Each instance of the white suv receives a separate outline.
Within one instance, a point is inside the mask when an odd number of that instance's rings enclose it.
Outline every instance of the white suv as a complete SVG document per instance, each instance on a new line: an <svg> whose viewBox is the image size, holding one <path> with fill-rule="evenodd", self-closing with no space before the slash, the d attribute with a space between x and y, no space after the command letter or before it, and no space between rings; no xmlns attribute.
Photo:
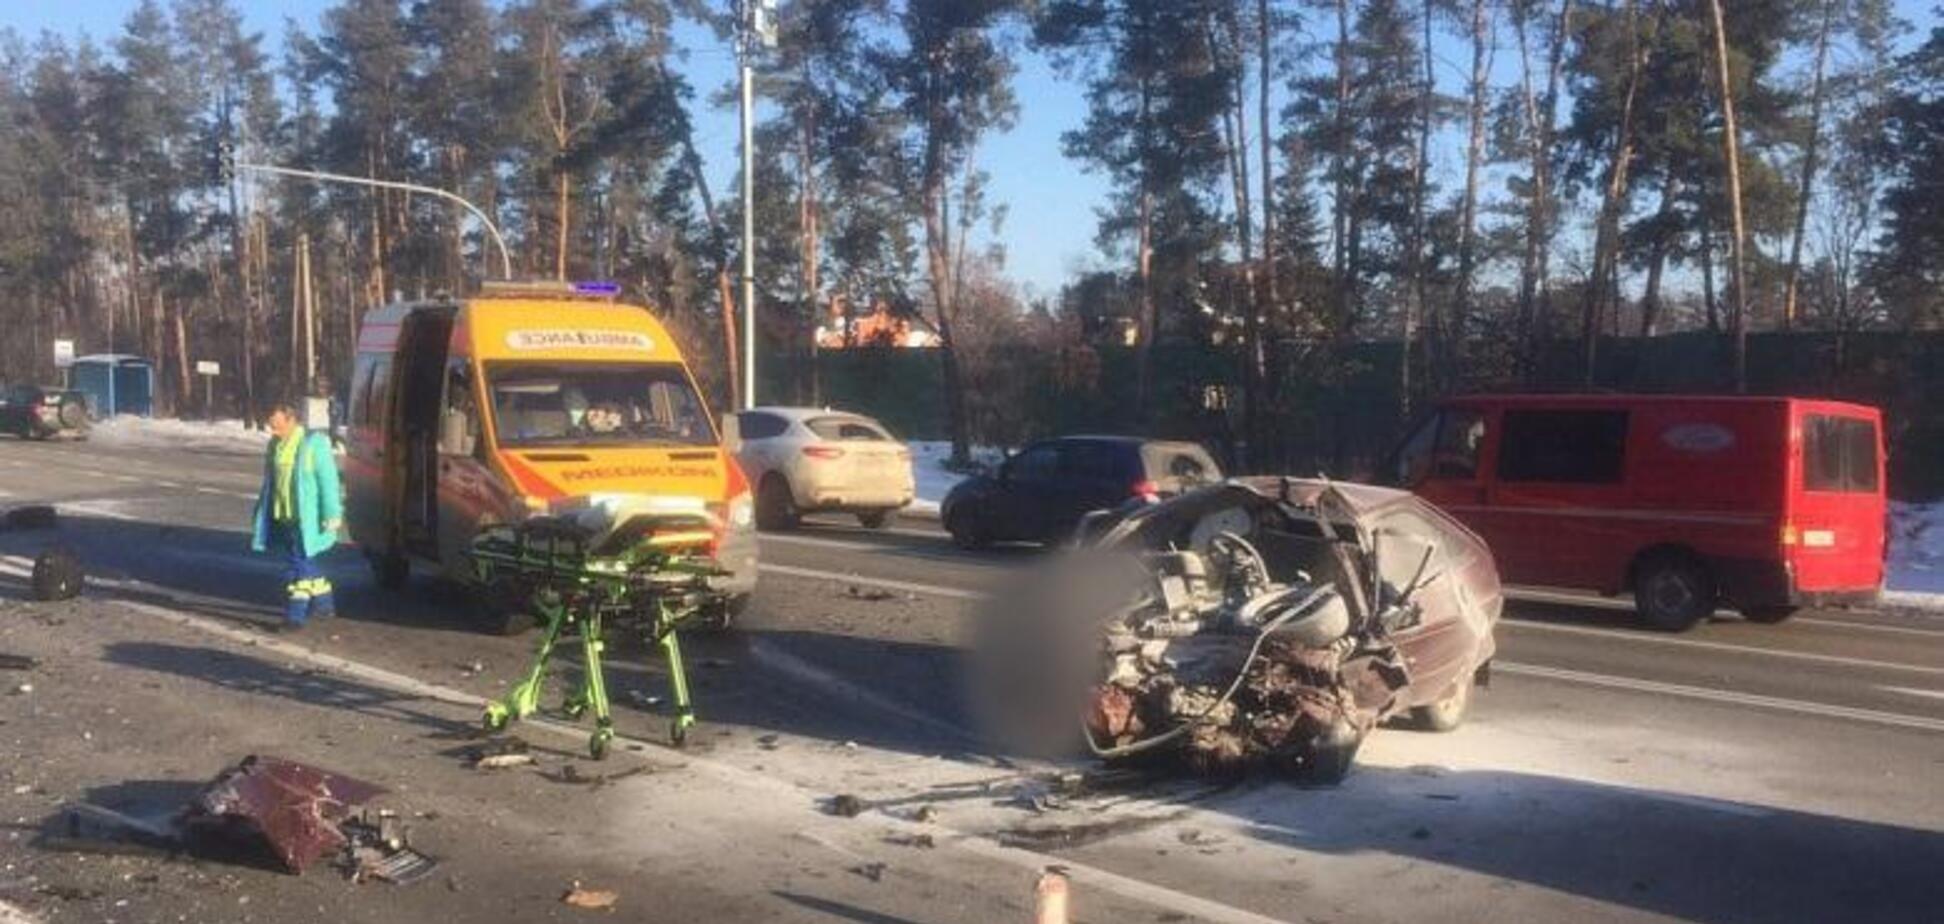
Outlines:
<svg viewBox="0 0 1944 924"><path fill-rule="evenodd" d="M888 525L894 513L914 500L915 484L910 451L878 422L865 416L824 408L765 407L730 414L725 420L725 440L756 491L756 518L759 529L780 530L795 528L804 512L837 511L854 513L865 527L876 529Z"/></svg>

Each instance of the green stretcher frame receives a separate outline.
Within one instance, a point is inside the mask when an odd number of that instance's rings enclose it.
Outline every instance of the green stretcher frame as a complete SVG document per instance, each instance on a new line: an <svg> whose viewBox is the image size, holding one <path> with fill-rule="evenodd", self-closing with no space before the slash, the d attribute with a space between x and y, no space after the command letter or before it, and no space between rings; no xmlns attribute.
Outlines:
<svg viewBox="0 0 1944 924"><path fill-rule="evenodd" d="M696 720L677 631L684 623L727 601L709 586L709 579L725 574L713 558L693 547L658 547L650 537L616 554L588 554L586 539L558 526L540 529L500 527L482 534L472 545L476 573L488 588L528 601L541 619L542 635L528 670L503 698L488 702L481 722L492 733L538 712L551 658L564 636L579 636L584 666L581 686L565 698L560 711L575 721L592 711L595 725L589 741L589 755L598 760L606 758L615 735L602 665L607 643L605 623L610 620L639 627L646 642L661 649L666 659L675 713L668 734L673 745L683 746Z"/></svg>

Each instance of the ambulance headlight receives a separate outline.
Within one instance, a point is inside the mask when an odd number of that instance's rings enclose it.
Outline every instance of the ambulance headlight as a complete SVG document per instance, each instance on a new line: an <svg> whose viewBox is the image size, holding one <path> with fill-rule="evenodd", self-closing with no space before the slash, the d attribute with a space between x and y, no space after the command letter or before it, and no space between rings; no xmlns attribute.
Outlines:
<svg viewBox="0 0 1944 924"><path fill-rule="evenodd" d="M746 492L730 500L728 507L728 517L730 526L735 529L742 530L751 528L754 523L754 501L752 496Z"/></svg>

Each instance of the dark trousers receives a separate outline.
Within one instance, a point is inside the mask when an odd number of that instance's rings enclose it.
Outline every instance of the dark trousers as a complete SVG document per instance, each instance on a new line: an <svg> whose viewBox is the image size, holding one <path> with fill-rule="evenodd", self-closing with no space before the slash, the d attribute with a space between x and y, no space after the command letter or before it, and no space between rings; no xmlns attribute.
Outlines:
<svg viewBox="0 0 1944 924"><path fill-rule="evenodd" d="M286 620L293 624L303 624L310 616L327 617L334 614L333 588L314 558L304 553L299 528L293 523L274 523L273 528L275 546L286 559Z"/></svg>

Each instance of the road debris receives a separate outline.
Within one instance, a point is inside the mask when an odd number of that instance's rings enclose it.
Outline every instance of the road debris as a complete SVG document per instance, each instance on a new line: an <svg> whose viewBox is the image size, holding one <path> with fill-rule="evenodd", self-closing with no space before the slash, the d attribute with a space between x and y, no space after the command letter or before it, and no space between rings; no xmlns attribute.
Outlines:
<svg viewBox="0 0 1944 924"><path fill-rule="evenodd" d="M260 839L290 872L299 873L321 857L343 850L350 841L339 827L355 807L386 792L381 787L320 768L274 757L250 756L218 777L193 801L180 820L181 828L193 837Z"/></svg>
<svg viewBox="0 0 1944 924"><path fill-rule="evenodd" d="M0 670L8 670L23 671L35 669L39 666L39 660L30 656L0 653Z"/></svg>
<svg viewBox="0 0 1944 924"><path fill-rule="evenodd" d="M885 862L871 862L849 868L848 872L861 876L873 882L880 882L888 866Z"/></svg>
<svg viewBox="0 0 1944 924"><path fill-rule="evenodd" d="M911 835L888 835L884 840L887 844L925 849L935 848L937 842L931 833Z"/></svg>
<svg viewBox="0 0 1944 924"><path fill-rule="evenodd" d="M484 757L475 762L473 766L477 769L484 770L499 770L522 766L534 765L537 760L530 754L518 753L520 754L502 754Z"/></svg>
<svg viewBox="0 0 1944 924"><path fill-rule="evenodd" d="M79 559L71 550L61 546L55 546L44 550L36 557L30 580L35 599L42 601L55 601L71 599L81 592L85 574Z"/></svg>
<svg viewBox="0 0 1944 924"><path fill-rule="evenodd" d="M340 829L348 841L340 859L340 867L351 882L380 881L402 886L414 884L430 876L437 868L437 861L410 846L409 833L396 813L381 809L375 816L367 811L345 821Z"/></svg>
<svg viewBox="0 0 1944 924"><path fill-rule="evenodd" d="M618 901L618 893L612 890L594 889L585 888L576 880L561 897L561 903L584 910L611 910Z"/></svg>
<svg viewBox="0 0 1944 924"><path fill-rule="evenodd" d="M889 590L875 587L861 587L857 585L849 585L845 594L851 599L868 602L880 602L898 599L898 595Z"/></svg>
<svg viewBox="0 0 1944 924"><path fill-rule="evenodd" d="M650 709L658 706L664 701L662 697L650 694L642 690L632 689L627 691L626 696L631 703L639 708Z"/></svg>
<svg viewBox="0 0 1944 924"><path fill-rule="evenodd" d="M15 686L12 691L14 695L23 695L32 693L34 689L31 683L20 683Z"/></svg>
<svg viewBox="0 0 1944 924"><path fill-rule="evenodd" d="M864 802L855 795L847 794L840 794L830 799L825 810L830 814L848 818L856 817L862 813L866 807Z"/></svg>
<svg viewBox="0 0 1944 924"><path fill-rule="evenodd" d="M933 806L928 804L918 807L911 815L911 820L921 823L935 823L938 817L938 810Z"/></svg>

